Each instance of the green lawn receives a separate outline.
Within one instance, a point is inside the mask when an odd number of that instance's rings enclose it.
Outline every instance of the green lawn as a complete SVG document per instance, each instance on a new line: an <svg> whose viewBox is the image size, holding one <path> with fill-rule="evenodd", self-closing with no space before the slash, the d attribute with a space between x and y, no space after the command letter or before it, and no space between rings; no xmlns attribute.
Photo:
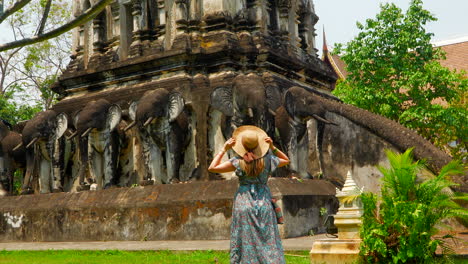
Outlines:
<svg viewBox="0 0 468 264"><path fill-rule="evenodd" d="M48 251L0 251L0 264L41 264L45 263L50 264L114 264L118 263L133 264L151 264L155 263L159 264L172 263L190 264L201 263L229 263L229 253L224 251L185 251L181 252L177 251L119 251L115 250L109 251L87 251L65 250L56 251L55 249ZM308 251L296 251L294 252L286 252L286 262L293 264L309 264Z"/></svg>

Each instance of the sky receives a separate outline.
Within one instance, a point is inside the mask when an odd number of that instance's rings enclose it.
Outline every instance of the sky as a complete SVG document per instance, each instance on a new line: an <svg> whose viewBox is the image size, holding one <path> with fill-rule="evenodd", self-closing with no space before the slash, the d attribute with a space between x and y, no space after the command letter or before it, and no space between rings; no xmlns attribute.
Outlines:
<svg viewBox="0 0 468 264"><path fill-rule="evenodd" d="M405 12L409 4L410 0L313 0L315 7L315 12L319 16L319 20L316 26L317 35L316 40L316 46L321 53L323 42L322 32L324 27L328 46L332 47L334 43L345 43L353 39L358 33L356 22L364 22L368 18L375 18L376 14L380 11L380 3L393 2ZM424 0L423 7L435 15L438 20L427 25L426 29L430 32L434 33L433 41L449 40L461 37L468 37L468 0Z"/></svg>

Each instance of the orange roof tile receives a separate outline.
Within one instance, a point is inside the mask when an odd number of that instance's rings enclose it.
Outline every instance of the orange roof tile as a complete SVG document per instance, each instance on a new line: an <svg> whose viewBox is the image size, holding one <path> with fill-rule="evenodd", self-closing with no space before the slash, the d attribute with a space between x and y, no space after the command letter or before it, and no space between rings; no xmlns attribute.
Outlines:
<svg viewBox="0 0 468 264"><path fill-rule="evenodd" d="M467 41L440 46L441 49L446 52L446 60L441 61L441 65L442 65L451 69L465 70L467 77L468 75L468 39Z"/></svg>

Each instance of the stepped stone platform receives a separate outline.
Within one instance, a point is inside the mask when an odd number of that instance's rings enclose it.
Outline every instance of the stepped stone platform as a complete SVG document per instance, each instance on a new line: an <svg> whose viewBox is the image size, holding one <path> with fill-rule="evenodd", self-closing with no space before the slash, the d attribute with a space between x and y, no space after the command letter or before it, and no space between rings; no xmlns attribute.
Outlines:
<svg viewBox="0 0 468 264"><path fill-rule="evenodd" d="M195 182L181 184L142 186L131 188L114 188L98 191L90 191L75 193L56 193L35 195L9 196L0 198L0 241L115 241L170 240L204 240L229 239L230 231L232 200L238 185L238 180ZM280 178L273 178L268 182L273 196L278 198L283 209L285 224L279 226L282 238L303 236L309 234L311 230L315 233L324 232L323 220L319 213L321 208L325 208L332 213L337 210L338 203L335 197L335 186L329 182L322 180L305 180L301 182L292 179Z"/></svg>

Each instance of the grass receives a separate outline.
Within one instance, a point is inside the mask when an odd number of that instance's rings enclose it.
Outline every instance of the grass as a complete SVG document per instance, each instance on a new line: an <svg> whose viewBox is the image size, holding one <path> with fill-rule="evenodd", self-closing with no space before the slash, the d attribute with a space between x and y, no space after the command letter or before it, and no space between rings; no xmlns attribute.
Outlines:
<svg viewBox="0 0 468 264"><path fill-rule="evenodd" d="M12 263L17 264L41 264L45 263L50 264L114 264L118 263L133 264L150 264L189 263L193 264L200 263L229 263L229 253L225 251L154 251L128 251L110 250L104 251L72 250L50 250L48 251L0 251L0 264ZM310 262L308 255L308 251L295 251L291 252L286 252L286 263L290 264L309 264Z"/></svg>

